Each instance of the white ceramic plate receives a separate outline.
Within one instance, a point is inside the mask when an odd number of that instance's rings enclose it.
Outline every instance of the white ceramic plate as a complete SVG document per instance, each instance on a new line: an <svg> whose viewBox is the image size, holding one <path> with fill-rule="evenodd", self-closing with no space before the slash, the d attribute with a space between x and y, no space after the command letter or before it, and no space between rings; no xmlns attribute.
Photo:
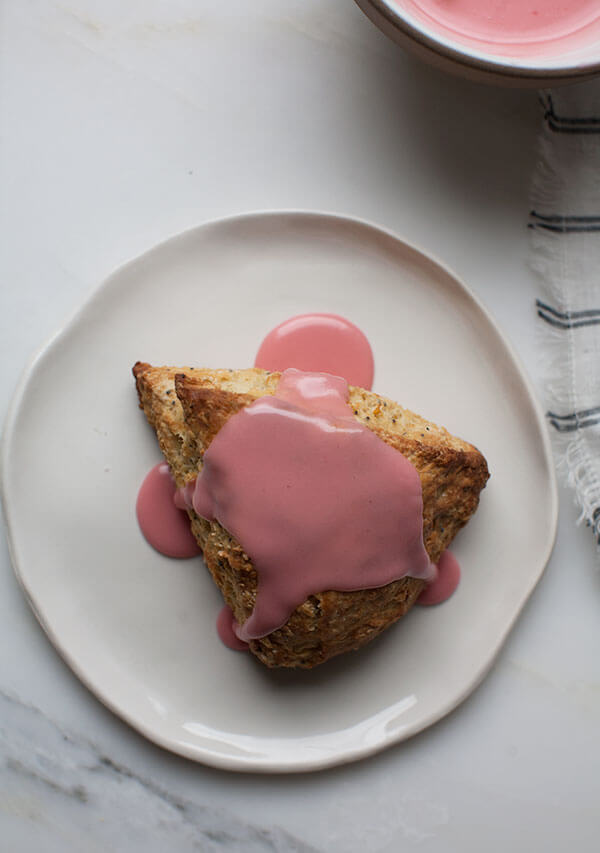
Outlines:
<svg viewBox="0 0 600 853"><path fill-rule="evenodd" d="M212 765L239 770L288 771L318 768L357 759L418 732L452 710L480 682L544 569L554 541L557 511L556 488L544 422L524 375L499 330L465 286L438 263L389 234L353 219L306 213L271 213L243 216L201 226L159 245L112 275L34 361L20 385L6 425L3 447L3 491L13 563L28 599L52 642L75 672L100 700L151 740L175 752ZM463 565L463 580L455 596L439 608L417 608L370 646L308 672L269 671L249 656L227 650L219 641L213 626L221 601L200 559L180 562L161 557L146 544L137 527L134 506L138 485L160 456L154 436L139 410L130 369L135 361L229 367L250 366L264 334L292 314L312 311L341 313L362 328L372 343L376 366L375 388L475 443L487 457L492 475L476 516L455 541L454 550Z"/></svg>

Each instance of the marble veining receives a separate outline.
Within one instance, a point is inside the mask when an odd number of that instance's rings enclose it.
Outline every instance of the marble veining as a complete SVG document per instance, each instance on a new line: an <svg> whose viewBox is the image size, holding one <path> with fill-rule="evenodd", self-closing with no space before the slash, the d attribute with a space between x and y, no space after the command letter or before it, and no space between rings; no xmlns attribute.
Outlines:
<svg viewBox="0 0 600 853"><path fill-rule="evenodd" d="M118 850L156 852L172 849L183 852L243 851L247 853L318 853L317 849L276 826L263 827L244 822L224 809L217 809L173 795L151 779L143 777L114 757L107 755L85 736L63 730L39 710L0 689L0 819L4 838L19 838L23 822L27 822L29 839L33 822L44 839L44 851L75 849L82 851ZM93 838L88 832L93 825Z"/></svg>

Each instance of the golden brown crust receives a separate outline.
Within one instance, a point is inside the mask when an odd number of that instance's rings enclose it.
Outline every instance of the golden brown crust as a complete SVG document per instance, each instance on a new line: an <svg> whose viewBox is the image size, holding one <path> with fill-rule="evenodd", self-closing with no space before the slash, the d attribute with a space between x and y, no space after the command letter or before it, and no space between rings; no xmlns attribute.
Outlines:
<svg viewBox="0 0 600 853"><path fill-rule="evenodd" d="M177 373L175 377L175 387L176 393L183 407L184 419L187 425L197 437L201 437L203 450L207 449L215 436L229 417L254 401L255 397L249 394L238 394L218 388L210 388L189 379L185 373Z"/></svg>
<svg viewBox="0 0 600 853"><path fill-rule="evenodd" d="M414 464L422 481L424 513L424 544L434 563L477 508L480 492L489 477L486 461L475 447L387 399L363 389L350 388L349 403L356 417L387 443L399 450ZM139 362L133 368L141 407L157 434L159 442L179 487L195 477L202 463L202 454L228 418L257 398L275 392L280 374L255 369L233 371L186 368L155 367ZM383 588L350 592L324 591L312 596L293 612L285 626L250 644L251 650L265 665L310 668L344 651L359 648L411 609L423 586L422 581L406 577ZM192 529L204 553L204 560L238 622L243 623L253 610L258 576L243 548L216 522L208 522L190 512Z"/></svg>

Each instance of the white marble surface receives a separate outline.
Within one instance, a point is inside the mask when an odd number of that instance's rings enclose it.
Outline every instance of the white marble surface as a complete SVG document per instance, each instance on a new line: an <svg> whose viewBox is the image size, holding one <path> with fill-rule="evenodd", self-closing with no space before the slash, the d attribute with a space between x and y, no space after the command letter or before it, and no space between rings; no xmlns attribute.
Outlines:
<svg viewBox="0 0 600 853"><path fill-rule="evenodd" d="M220 215L260 208L299 207L343 212L374 220L430 250L454 268L480 295L509 336L533 378L537 373L533 310L534 284L527 267L528 189L539 117L535 93L488 89L448 78L418 63L386 41L348 0L231 0L228 4L196 0L5 0L0 7L0 390L3 413L28 357L112 268L173 232ZM372 759L323 773L287 777L247 776L215 771L169 755L140 738L102 707L72 675L44 637L17 586L4 542L0 554L0 849L10 851L363 851L596 850L600 757L599 718L600 576L589 532L577 527L570 493L562 491L558 543L546 574L487 679L454 714L421 735Z"/></svg>

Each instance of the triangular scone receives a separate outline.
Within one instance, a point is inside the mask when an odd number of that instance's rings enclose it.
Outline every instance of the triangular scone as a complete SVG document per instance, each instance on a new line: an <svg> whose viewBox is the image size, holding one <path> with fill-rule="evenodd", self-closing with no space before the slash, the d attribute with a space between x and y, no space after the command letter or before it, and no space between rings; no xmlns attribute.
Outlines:
<svg viewBox="0 0 600 853"><path fill-rule="evenodd" d="M386 398L360 388L350 387L349 403L357 419L390 445L404 454L415 466L421 479L424 507L423 532L425 548L434 563L477 508L480 493L489 476L486 461L476 448ZM193 368L155 367L139 362L133 368L141 407L157 434L160 446L179 487L193 479L201 468L203 452L229 417L256 399L275 392L281 374L257 369L235 370L213 370ZM424 581L405 578L380 588L350 592L324 591L312 596L294 611L285 625L264 638L250 642L250 649L265 665L310 668L340 653L361 647L408 611L424 587ZM239 624L243 624L253 610L257 585L256 571L240 544L218 523L205 521L190 511L192 530L204 554L204 560Z"/></svg>

